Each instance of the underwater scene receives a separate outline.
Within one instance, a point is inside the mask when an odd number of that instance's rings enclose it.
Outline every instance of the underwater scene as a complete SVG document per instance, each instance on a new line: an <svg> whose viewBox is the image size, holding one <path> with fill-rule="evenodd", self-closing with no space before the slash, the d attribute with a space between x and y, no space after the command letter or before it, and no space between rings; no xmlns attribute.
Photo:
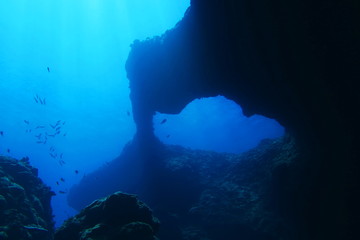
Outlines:
<svg viewBox="0 0 360 240"><path fill-rule="evenodd" d="M338 101L344 92L344 100L355 104L354 95L350 90L329 84L345 67L332 68L336 72L326 75L322 64L333 62L324 49L316 46L326 41L327 27L315 32L311 26L324 26L310 6L300 4L307 17L304 22L298 6L279 2L272 5L266 1L258 0L256 8L251 1L154 0L15 0L0 2L0 240L241 240L356 239L353 230L357 211L350 207L357 199L350 189L357 189L356 144L351 140L356 131L347 124L346 109ZM340 158L349 162L348 167L340 167L335 161ZM324 17L327 10L319 6ZM328 44L340 42L340 37ZM335 174L342 180L332 180ZM293 31L293 24L301 33Z"/></svg>

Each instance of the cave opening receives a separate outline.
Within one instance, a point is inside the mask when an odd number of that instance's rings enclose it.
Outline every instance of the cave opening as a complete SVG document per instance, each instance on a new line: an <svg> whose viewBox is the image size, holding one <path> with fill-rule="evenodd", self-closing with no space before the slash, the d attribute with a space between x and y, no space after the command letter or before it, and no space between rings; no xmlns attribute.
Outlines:
<svg viewBox="0 0 360 240"><path fill-rule="evenodd" d="M221 95L214 97L195 99L190 103L178 114L164 114L157 112L153 118L154 133L164 144L177 145L193 149L205 150L238 154L256 147L260 141L267 138L272 139L278 138L284 135L285 129L276 120L267 118L260 115L256 115L249 117L244 116L241 106Z"/></svg>

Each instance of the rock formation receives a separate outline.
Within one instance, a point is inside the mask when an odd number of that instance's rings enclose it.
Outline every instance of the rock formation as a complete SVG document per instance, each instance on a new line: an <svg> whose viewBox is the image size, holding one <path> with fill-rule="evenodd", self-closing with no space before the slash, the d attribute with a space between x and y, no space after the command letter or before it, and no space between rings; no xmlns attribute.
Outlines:
<svg viewBox="0 0 360 240"><path fill-rule="evenodd" d="M95 201L85 208L77 215L67 220L55 233L55 240L89 240L93 239L114 240L120 239L125 240L154 240L156 239L155 235L159 227L159 223L157 219L153 217L150 209L143 203L138 200L134 195L130 195L119 192L117 192L107 197Z"/></svg>
<svg viewBox="0 0 360 240"><path fill-rule="evenodd" d="M52 219L52 212L50 202L51 198L54 194L38 177L37 169L30 166L28 158L24 158L19 161L13 158L0 156L0 240L47 240L52 239L54 230L54 223Z"/></svg>
<svg viewBox="0 0 360 240"><path fill-rule="evenodd" d="M152 129L152 116L156 110L163 113L179 113L185 105L196 98L222 95L242 106L245 115L259 114L275 119L283 125L291 135L295 137L300 149L301 161L297 177L300 184L297 189L302 198L293 207L292 221L301 235L300 239L351 239L359 235L357 229L360 196L359 189L359 152L358 141L360 116L356 113L360 107L360 100L357 83L360 78L360 33L359 29L360 17L360 6L357 1L285 1L245 0L241 1L229 0L192 0L191 5L184 17L175 28L167 32L162 36L140 42L134 42L126 67L130 84L134 118L137 125L137 139L144 142L143 146L148 148L154 141ZM285 201L290 196L283 196L279 201Z"/></svg>
<svg viewBox="0 0 360 240"><path fill-rule="evenodd" d="M160 219L162 227L159 232L159 239L189 240L202 239L216 240L231 239L241 234L243 240L262 239L296 239L298 232L292 228L293 205L303 197L297 193L298 180L292 177L298 170L298 153L293 139L286 137L278 140L265 140L256 148L240 155L188 149L178 146L163 146L157 149L157 155L151 155L151 164L142 163L146 166L146 171L142 171L140 179L131 173L133 167L139 166L139 161L149 161L139 153L139 143L133 142L126 147L120 157L105 167L84 178L78 185L72 189L69 198L70 205L79 209L98 198L116 191L125 189L129 192L135 193L153 209L156 216ZM93 184L102 186L100 191ZM278 232L281 227L282 231Z"/></svg>

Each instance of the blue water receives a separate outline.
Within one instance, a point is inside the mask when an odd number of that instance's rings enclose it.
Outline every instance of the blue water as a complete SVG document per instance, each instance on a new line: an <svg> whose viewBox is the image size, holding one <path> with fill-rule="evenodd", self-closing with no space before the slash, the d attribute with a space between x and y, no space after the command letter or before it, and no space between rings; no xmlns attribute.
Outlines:
<svg viewBox="0 0 360 240"><path fill-rule="evenodd" d="M142 40L162 33L171 28L181 19L189 4L188 0L17 0L0 2L0 129L4 134L0 138L0 154L20 158L26 156L30 157L30 163L39 169L39 177L57 193L52 202L55 219L58 226L65 219L76 212L66 204L66 194L60 194L59 190L65 192L83 176L119 155L123 147L135 134L135 126L132 119L128 83L124 66L132 42L136 39ZM283 135L283 128L274 121L258 116L249 119L242 116L240 107L222 97L194 101L178 116L156 115L154 119L155 132L164 143L179 144L190 147L229 152L241 152L255 146L263 138ZM166 123L160 124L163 118L167 119Z"/></svg>

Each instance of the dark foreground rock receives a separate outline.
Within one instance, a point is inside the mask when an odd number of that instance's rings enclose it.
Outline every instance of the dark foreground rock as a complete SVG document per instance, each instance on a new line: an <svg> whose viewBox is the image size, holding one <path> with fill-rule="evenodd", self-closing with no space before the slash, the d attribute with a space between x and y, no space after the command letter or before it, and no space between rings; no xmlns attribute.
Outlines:
<svg viewBox="0 0 360 240"><path fill-rule="evenodd" d="M302 198L297 194L298 188L297 176L307 173L302 167L302 162L292 138L285 137L277 140L265 140L256 148L240 155L188 149L178 146L159 146L152 148L157 151L145 152L139 151L136 140L125 148L121 156L107 166L85 177L78 186L74 187L71 191L69 202L72 206L80 206L99 197L99 192L96 188L90 189L93 184L102 186L100 193L112 192L125 189L130 192L138 194L154 211L155 215L160 219L162 226L158 236L162 239L183 240L231 240L240 239L244 240L297 239L298 233L295 220L297 204ZM142 178L136 178L136 174L129 176L128 172L142 165L146 171L142 171ZM108 184L111 178L112 182Z"/></svg>
<svg viewBox="0 0 360 240"><path fill-rule="evenodd" d="M55 240L125 240L154 240L156 239L155 235L159 228L159 221L153 217L150 209L143 203L138 200L135 196L117 192L105 198L95 201L84 209L77 215L67 220L55 233Z"/></svg>
<svg viewBox="0 0 360 240"><path fill-rule="evenodd" d="M30 166L28 158L24 158L19 161L13 158L0 156L0 240L47 240L52 239L54 228L54 223L52 219L52 212L50 204L51 197L55 194L38 178L38 170Z"/></svg>

